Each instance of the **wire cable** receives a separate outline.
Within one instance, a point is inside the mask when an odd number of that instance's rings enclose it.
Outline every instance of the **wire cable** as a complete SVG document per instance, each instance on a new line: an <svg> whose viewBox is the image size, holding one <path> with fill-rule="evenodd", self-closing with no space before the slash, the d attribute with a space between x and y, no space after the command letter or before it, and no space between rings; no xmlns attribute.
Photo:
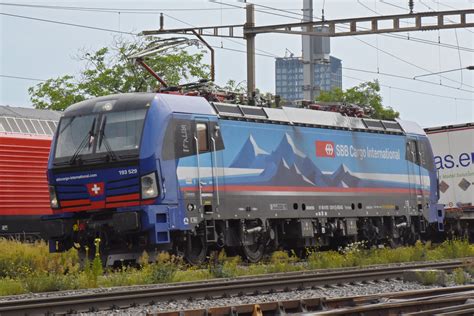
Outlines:
<svg viewBox="0 0 474 316"><path fill-rule="evenodd" d="M0 3L0 5L7 6L34 8L38 8L64 10L76 11L109 13L122 14L149 14L154 15L160 12L173 11L216 11L221 9L219 8L184 8L154 9L156 8L140 9L114 8L92 7L57 6L47 5L20 4L14 3ZM381 34L381 36L397 38L403 40L407 40L424 44L445 47L451 49L458 49L455 45L444 43L436 42L420 38L414 37L407 38L407 37L396 34ZM305 16L301 14L288 11L290 10L294 10L298 11L300 9L281 9L255 4L254 5L266 8L270 10L278 11L300 16ZM245 9L244 7L234 6L231 8L223 8L223 10L228 10ZM469 52L474 52L474 49L464 47L460 47L461 50ZM258 12L269 14L272 14L263 10L258 10ZM214 2L225 5L229 5L229 4L221 2ZM284 17L294 18L294 17L285 15ZM381 0L381 3L390 4L385 2ZM467 31L472 32L470 29L464 29ZM402 7L396 6L403 9ZM455 9L454 7L450 7Z"/></svg>
<svg viewBox="0 0 474 316"><path fill-rule="evenodd" d="M64 22L38 18L13 14L5 13L0 12L0 15L8 16L12 17L32 20L63 25L102 31L138 36L136 33L120 31L111 29L103 28L71 23ZM16 76L5 75L1 75L1 77L25 80L40 81L46 81L42 79L24 77ZM418 91L400 88L391 87L395 89L402 90L429 95L453 99L453 97L443 96L439 95L435 95L428 93L423 93ZM242 53L246 53L246 51L239 50L235 49L218 47L219 46L213 46L214 48L227 50L230 51ZM265 54L257 54L257 55L270 58L277 56L271 53L265 52ZM455 89L472 93L472 91L461 89L455 88ZM418 81L426 83L433 84L433 82L418 80ZM454 87L443 85L439 85L448 88L452 88ZM455 98L461 100L472 100L470 99ZM392 76L399 76L397 75L389 74ZM364 71L369 73L369 71ZM185 23L187 22L181 21Z"/></svg>
<svg viewBox="0 0 474 316"><path fill-rule="evenodd" d="M18 18L37 21L49 23L62 25L82 28L87 29L116 33L128 35L138 36L138 34L137 33L121 31L117 30L99 27L90 26L86 25L72 23L52 20L32 17L30 16L26 16L14 14L0 12L0 15Z"/></svg>
<svg viewBox="0 0 474 316"><path fill-rule="evenodd" d="M432 85L439 86L441 85L439 84L431 81L423 80L417 78L404 76L400 75L387 73L383 72L373 71L348 67L342 67L342 69L359 72L367 73L385 76L401 79L416 81ZM467 92L470 93L474 93L474 91L460 88L458 87L450 86L443 84L442 83L441 86L459 91Z"/></svg>
<svg viewBox="0 0 474 316"><path fill-rule="evenodd" d="M397 5L387 2L383 0L380 0L381 3L397 8L401 9L405 11L407 10L407 8ZM416 11L412 11L415 13L416 13Z"/></svg>
<svg viewBox="0 0 474 316"><path fill-rule="evenodd" d="M164 13L163 15L168 17L174 20L184 24L191 27L195 28L196 26L189 23L183 20L177 18L168 14L166 14ZM273 57L278 57L278 56L270 52L264 50L258 49L256 49L256 50ZM232 39L227 38L223 38L226 40L242 46L245 46L245 44Z"/></svg>
<svg viewBox="0 0 474 316"><path fill-rule="evenodd" d="M93 7L74 6L42 5L29 4L13 3L0 3L0 5L5 6L15 7L32 8L44 9L67 10L72 11L93 12L120 13L133 13L154 14L165 11L216 11L221 10L216 8L143 8L139 9L121 8L115 8ZM234 10L237 8L224 8L224 10Z"/></svg>
<svg viewBox="0 0 474 316"><path fill-rule="evenodd" d="M417 65L404 59L399 57L394 54L382 49L375 46L357 37L351 37L351 38L371 47L389 56L407 64L427 72L431 72L431 71L427 69ZM460 84L460 82L456 80L452 79L448 77L442 76L445 79L449 81L456 82L454 83ZM227 3L223 2L213 2L216 3L221 3L227 5L231 5ZM474 86L463 84L468 87L474 88ZM290 18L295 19L300 19L294 17L290 17ZM273 14L275 13L267 12L269 14ZM294 15L296 13L290 12ZM254 5L259 6L259 5L254 4Z"/></svg>
<svg viewBox="0 0 474 316"><path fill-rule="evenodd" d="M396 34L380 34L380 36L389 37L398 39L411 41L434 46L439 46L451 49L458 49L457 45L453 45L448 43L442 43L411 36L410 37L406 37L402 35ZM300 19L292 16L276 14L274 13L261 10L255 10L255 11L264 13L272 15L281 16L300 21L302 16L305 16L300 13L288 12L287 13L300 16ZM466 47L460 47L461 50L469 52L474 52L474 49ZM345 29L349 29L349 26L341 26L340 29L344 28ZM217 3L221 3L225 5L231 5L224 2L214 2ZM258 7L263 6L259 4L251 3ZM315 19L322 21L321 17ZM367 28L361 27L361 29L369 29ZM278 9L282 11L287 11L282 9ZM411 24L408 21L407 24ZM243 9L245 8L240 7Z"/></svg>
<svg viewBox="0 0 474 316"><path fill-rule="evenodd" d="M21 80L36 81L44 82L47 81L47 80L35 78L25 77L9 75L0 74L0 77L4 78L17 79Z"/></svg>
<svg viewBox="0 0 474 316"><path fill-rule="evenodd" d="M472 98L459 98L448 96L430 93L414 90L388 85L383 84L379 83L380 86L385 87L392 89L408 92L424 95L432 96L433 97L450 99L455 100L467 101L472 102L474 99ZM355 80L362 82L367 82L367 80L354 77L346 75L343 75L343 77Z"/></svg>

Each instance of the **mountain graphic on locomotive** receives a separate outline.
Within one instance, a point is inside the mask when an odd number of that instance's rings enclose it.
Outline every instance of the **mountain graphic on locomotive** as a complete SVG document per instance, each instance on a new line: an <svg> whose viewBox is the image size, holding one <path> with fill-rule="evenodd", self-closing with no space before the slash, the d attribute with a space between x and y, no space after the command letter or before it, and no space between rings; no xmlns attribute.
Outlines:
<svg viewBox="0 0 474 316"><path fill-rule="evenodd" d="M278 109L210 102L201 97L156 93L116 94L88 100L69 106L61 119L52 144L48 168L51 203L54 215L44 218L52 252L62 252L74 246L84 253L85 246L94 249L94 240L100 237L100 253L109 265L118 260L136 260L144 250L149 252L167 250L182 254L192 264L203 262L209 250L223 248L229 252L240 252L248 261L256 262L268 251L279 248L300 250L312 246L336 246L356 240L366 240L373 244L383 243L398 244L412 242L423 235L442 230L444 214L442 205L438 204L438 187L431 146L423 130L417 124L403 120L385 121L344 116L338 113L285 107Z"/></svg>

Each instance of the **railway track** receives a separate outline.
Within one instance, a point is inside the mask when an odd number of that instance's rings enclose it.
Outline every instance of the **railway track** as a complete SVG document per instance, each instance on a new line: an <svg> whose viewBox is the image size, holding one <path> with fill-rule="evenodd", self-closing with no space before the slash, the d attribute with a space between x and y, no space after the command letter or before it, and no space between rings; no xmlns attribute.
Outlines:
<svg viewBox="0 0 474 316"><path fill-rule="evenodd" d="M120 289L102 293L71 295L4 301L0 303L0 315L4 316L13 315L31 315L51 313L60 314L106 310L132 307L143 304L147 305L165 301L184 299L209 299L242 295L250 295L311 288L320 286L377 280L387 280L401 277L404 270L429 268L449 271L466 265L466 262L472 262L473 257L462 260L454 260L439 262L428 262L390 266L384 265L365 268L320 270L283 273L228 279L215 279L202 282L193 282L172 284L160 286L155 286Z"/></svg>
<svg viewBox="0 0 474 316"><path fill-rule="evenodd" d="M153 313L148 316L188 316L237 315L241 316L286 315L309 315L313 316L332 315L362 315L366 316L375 315L379 316L388 315L426 316L433 315L474 315L474 302L469 301L474 298L474 285L456 287L381 294L328 299L324 298L318 298L302 300L295 300L233 306L219 307L182 311Z"/></svg>

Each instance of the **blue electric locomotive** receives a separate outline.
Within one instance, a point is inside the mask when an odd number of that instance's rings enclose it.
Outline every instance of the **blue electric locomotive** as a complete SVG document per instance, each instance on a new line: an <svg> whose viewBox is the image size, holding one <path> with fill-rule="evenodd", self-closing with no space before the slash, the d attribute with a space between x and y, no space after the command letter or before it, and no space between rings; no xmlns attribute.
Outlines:
<svg viewBox="0 0 474 316"><path fill-rule="evenodd" d="M248 261L258 261L268 249L282 248L301 249L310 246L338 245L358 239L378 243L410 243L431 229L442 229L443 209L438 203L437 180L430 144L423 130L416 124L404 121L387 121L346 117L338 113L292 108L277 109L209 102L205 98L159 93L139 93L114 95L87 100L70 106L64 113L53 140L48 167L49 188L54 215L45 219L52 251L64 251L72 247L93 248L95 239L100 238L101 252L110 264L117 260L134 260L144 251L170 250L184 255L190 263L200 263L211 248L241 253Z"/></svg>

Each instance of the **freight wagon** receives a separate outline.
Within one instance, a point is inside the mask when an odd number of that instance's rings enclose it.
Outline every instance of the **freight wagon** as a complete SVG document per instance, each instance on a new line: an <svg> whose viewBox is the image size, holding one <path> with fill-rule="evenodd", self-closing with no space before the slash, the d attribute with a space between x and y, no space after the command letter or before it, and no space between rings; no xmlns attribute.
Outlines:
<svg viewBox="0 0 474 316"><path fill-rule="evenodd" d="M84 255L86 246L94 250L94 243L99 237L102 256L110 264L119 259L136 259L143 251L168 250L181 254L191 263L201 263L210 249L225 249L229 252L240 252L248 261L258 261L266 250L280 248L300 250L312 246L336 246L359 239L367 240L372 244L384 243L399 244L412 242L424 234L443 228L443 210L438 204L436 172L430 144L423 130L417 124L405 121L387 121L346 117L338 113L292 108L277 109L209 102L205 98L158 93L141 93L105 96L71 105L64 113L54 138L48 168L51 203L54 215L47 218L51 251L65 251L75 245Z"/></svg>
<svg viewBox="0 0 474 316"><path fill-rule="evenodd" d="M434 160L439 176L440 203L445 204L447 226L447 230L456 235L461 236L473 235L472 221L474 220L474 123L462 124L428 128L426 130L434 151Z"/></svg>
<svg viewBox="0 0 474 316"><path fill-rule="evenodd" d="M52 135L56 129L60 114L54 111L42 110L4 106L0 106L0 237L12 238L31 241L41 238L41 227L40 216L52 214L50 205L46 173Z"/></svg>

